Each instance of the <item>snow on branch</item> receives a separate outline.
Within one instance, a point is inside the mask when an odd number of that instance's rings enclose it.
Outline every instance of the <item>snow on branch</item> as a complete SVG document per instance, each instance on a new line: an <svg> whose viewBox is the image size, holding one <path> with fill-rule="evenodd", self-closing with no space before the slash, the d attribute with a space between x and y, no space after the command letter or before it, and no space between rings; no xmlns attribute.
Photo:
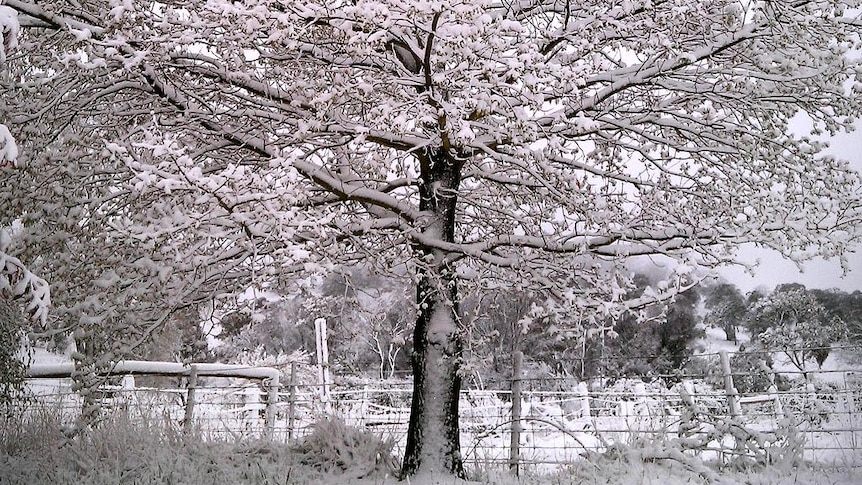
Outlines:
<svg viewBox="0 0 862 485"><path fill-rule="evenodd" d="M383 192L354 183L344 181L321 166L304 160L300 157L291 157L290 164L302 174L339 197L366 203L386 209L409 221L419 219L419 211ZM260 138L220 124L215 121L204 121L204 125L240 147L251 150L267 158L276 159L282 158L276 149ZM194 112L208 112L192 98L188 98L175 88L162 80L151 66L144 66L144 73L154 89L172 103L184 110L190 110Z"/></svg>
<svg viewBox="0 0 862 485"><path fill-rule="evenodd" d="M0 229L0 291L7 292L14 297L24 297L29 300L26 307L29 313L44 326L46 324L50 305L50 287L46 281L32 273L18 258L7 254L12 238L7 229Z"/></svg>
<svg viewBox="0 0 862 485"><path fill-rule="evenodd" d="M11 164L17 167L17 160L19 153L18 147L14 138L6 125L0 123L0 166Z"/></svg>
<svg viewBox="0 0 862 485"><path fill-rule="evenodd" d="M497 2L451 0L430 4L398 0L346 1L273 7L245 2L172 3L129 11L92 3L79 10L11 0L5 3L21 17L52 25L70 59L44 93L75 93L67 99L51 94L14 108L34 120L48 120L57 149L98 160L107 145L108 157L129 150L105 186L146 199L110 208L135 220L112 219L107 227L148 249L166 247L175 253L152 262L159 283L215 261L233 274L251 273L279 258L299 265L309 247L336 262L360 255L403 262L420 246L436 263L518 271L520 280L542 286L582 260L605 262L654 253L680 259L691 250L714 264L728 262L733 245L752 241L792 255L810 255L815 247L837 256L859 239L859 175L835 160L820 157L824 144L788 131L788 122L799 110L810 114L818 130L843 131L862 111L847 85L856 73L844 60L859 20L837 19L810 6L771 1L742 12L738 2L635 2L609 8L600 2ZM438 214L426 208L452 199L453 237L440 236ZM448 180L430 179L432 151L455 168ZM48 72L56 67L54 53L35 42L30 45ZM176 152L145 138L141 133L163 133L177 143ZM601 288L608 273L581 276L579 288ZM88 43L75 43L74 33L93 35Z"/></svg>
<svg viewBox="0 0 862 485"><path fill-rule="evenodd" d="M20 29L20 24L18 20L18 15L16 11L8 6L0 5L0 67L4 64L8 55L18 44L18 36Z"/></svg>
<svg viewBox="0 0 862 485"><path fill-rule="evenodd" d="M68 16L62 16L49 11L35 4L18 0L4 0L5 5L18 13L23 14L24 18L32 18L42 23L37 26L43 27L48 24L55 29L65 29L74 30L80 32L89 32L88 36L97 37L103 36L105 29L94 25L88 22Z"/></svg>

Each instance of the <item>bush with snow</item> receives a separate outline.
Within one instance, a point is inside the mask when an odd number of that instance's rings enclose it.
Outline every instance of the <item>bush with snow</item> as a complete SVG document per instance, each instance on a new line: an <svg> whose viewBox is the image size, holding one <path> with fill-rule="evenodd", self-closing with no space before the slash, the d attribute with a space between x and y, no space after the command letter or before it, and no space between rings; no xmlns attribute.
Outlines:
<svg viewBox="0 0 862 485"><path fill-rule="evenodd" d="M397 462L392 453L395 441L382 439L369 431L348 426L340 419L333 417L323 417L315 423L312 433L304 438L294 449L300 463L328 474L343 475L347 478L381 477L394 474L397 468Z"/></svg>

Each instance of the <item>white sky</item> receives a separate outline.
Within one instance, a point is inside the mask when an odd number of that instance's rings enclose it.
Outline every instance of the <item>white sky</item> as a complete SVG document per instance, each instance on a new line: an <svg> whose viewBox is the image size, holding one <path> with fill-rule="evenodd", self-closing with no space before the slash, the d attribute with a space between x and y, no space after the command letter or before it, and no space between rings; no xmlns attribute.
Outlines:
<svg viewBox="0 0 862 485"><path fill-rule="evenodd" d="M748 274L743 268L736 267L719 270L719 274L746 292L762 285L770 289L778 284L790 282L799 282L810 288L838 288L845 291L862 290L862 245L858 245L855 253L848 255L848 271L845 275L837 260L826 261L816 260L806 263L803 272L799 271L795 264L782 258L777 252L766 250L759 250L753 247L744 247L738 253L745 262L760 262L753 275ZM862 172L862 121L856 123L857 130L848 134L843 134L832 138L829 153L849 161L856 170Z"/></svg>

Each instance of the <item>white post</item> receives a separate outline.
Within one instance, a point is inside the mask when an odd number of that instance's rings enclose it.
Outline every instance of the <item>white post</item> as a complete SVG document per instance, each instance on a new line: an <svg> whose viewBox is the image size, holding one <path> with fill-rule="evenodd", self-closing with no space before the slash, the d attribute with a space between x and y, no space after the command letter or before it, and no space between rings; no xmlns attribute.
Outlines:
<svg viewBox="0 0 862 485"><path fill-rule="evenodd" d="M590 418L591 414L589 399L588 388L586 382L579 382L575 390L576 394L579 396L580 406L580 417L585 418Z"/></svg>
<svg viewBox="0 0 862 485"><path fill-rule="evenodd" d="M260 390L256 387L251 387L244 390L243 395L244 407L243 405L244 423L245 431L250 432L254 431L257 428L260 421L260 413L262 408L260 396Z"/></svg>
<svg viewBox="0 0 862 485"><path fill-rule="evenodd" d="M329 365L327 327L325 318L319 318L314 321L315 326L318 379L320 386L320 396L324 413L331 413L330 392L330 385L331 379Z"/></svg>
<svg viewBox="0 0 862 485"><path fill-rule="evenodd" d="M131 374L122 376L121 387L122 390L121 395L121 405L126 413L130 413L132 409L135 396L135 377ZM128 417L131 414L127 414Z"/></svg>
<svg viewBox="0 0 862 485"><path fill-rule="evenodd" d="M128 375L124 375L122 379L121 385L124 392L135 392L135 377L130 374Z"/></svg>

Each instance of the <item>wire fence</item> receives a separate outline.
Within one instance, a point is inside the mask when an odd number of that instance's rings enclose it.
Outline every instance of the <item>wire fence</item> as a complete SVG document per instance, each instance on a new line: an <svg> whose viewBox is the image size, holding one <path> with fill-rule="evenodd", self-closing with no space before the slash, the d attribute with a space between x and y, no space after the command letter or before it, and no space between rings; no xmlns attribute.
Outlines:
<svg viewBox="0 0 862 485"><path fill-rule="evenodd" d="M662 376L598 378L585 383L568 376L522 377L517 374L499 389L471 389L462 391L460 406L462 455L468 466L516 466L536 472L551 471L592 453L603 452L615 446L673 442L686 444L690 454L724 462L741 459L778 460L791 456L828 466L862 466L862 367L772 371L768 369L735 373L727 364L738 356L698 355L700 373L685 372ZM288 442L308 436L319 417L329 414L394 442L395 453L404 453L412 389L408 380L377 381L352 378L332 383L305 382L296 375L314 375L295 366L275 393L267 380L232 377L198 377L194 383L187 377L116 377L111 384L102 386L96 395L106 416L117 413L139 420L161 419L174 426L195 430L208 439L264 438ZM35 399L28 404L27 410L51 409L71 424L80 413L85 400L72 390L72 379L32 379L27 383Z"/></svg>

